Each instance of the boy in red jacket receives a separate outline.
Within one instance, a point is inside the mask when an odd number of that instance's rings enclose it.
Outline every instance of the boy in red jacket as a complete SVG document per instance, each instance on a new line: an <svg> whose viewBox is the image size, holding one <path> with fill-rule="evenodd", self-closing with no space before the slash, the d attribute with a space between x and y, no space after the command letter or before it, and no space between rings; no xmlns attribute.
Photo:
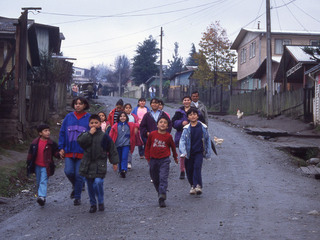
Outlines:
<svg viewBox="0 0 320 240"><path fill-rule="evenodd" d="M145 149L145 156L148 161L150 168L150 175L156 190L158 194L159 207L166 207L165 201L168 184L168 178L170 165L170 161L169 156L171 155L170 148L171 148L173 153L173 157L176 163L178 163L176 148L171 134L167 132L168 126L168 121L166 117L161 117L158 119L157 126L158 130L151 132L148 137Z"/></svg>
<svg viewBox="0 0 320 240"><path fill-rule="evenodd" d="M40 206L44 206L46 201L47 190L47 186L48 178L54 174L55 166L53 159L53 155L54 156L59 159L59 151L57 143L56 143L50 139L50 130L48 125L44 124L43 125L39 125L37 129L39 135L40 136L33 140L30 146L27 159L27 176L31 173L35 173L36 175L38 195L37 201Z"/></svg>

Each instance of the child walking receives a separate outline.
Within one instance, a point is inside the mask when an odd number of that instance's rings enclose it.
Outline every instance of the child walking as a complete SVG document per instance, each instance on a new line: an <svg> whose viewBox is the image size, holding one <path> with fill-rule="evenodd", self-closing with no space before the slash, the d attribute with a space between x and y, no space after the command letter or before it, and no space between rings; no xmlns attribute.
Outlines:
<svg viewBox="0 0 320 240"><path fill-rule="evenodd" d="M125 112L121 112L118 116L117 123L115 123L112 127L110 132L110 136L113 141L116 145L119 156L119 161L118 170L120 174L120 177L124 178L126 177L128 161L128 156L129 150L132 154L133 153L135 145L135 134L136 134L138 130L139 124L137 123L127 122L130 120Z"/></svg>
<svg viewBox="0 0 320 240"><path fill-rule="evenodd" d="M58 146L55 142L50 139L50 129L48 125L44 124L43 125L39 125L37 129L39 135L40 136L33 140L30 146L27 159L27 175L34 173L36 174L37 187L38 195L37 201L40 206L44 206L46 201L47 192L47 188L48 178L54 174L55 166L53 159L53 156L59 158L60 156Z"/></svg>
<svg viewBox="0 0 320 240"><path fill-rule="evenodd" d="M97 211L97 201L98 203L98 211L104 211L104 191L103 186L104 180L107 170L107 156L109 156L109 160L113 167L114 171L116 171L119 160L118 154L115 146L113 142L109 136L104 133L101 129L101 121L99 116L95 114L90 115L89 124L90 131L80 134L77 140L79 144L84 150L84 155L79 168L79 173L86 178L88 193L90 200L90 208L89 212L93 213Z"/></svg>
<svg viewBox="0 0 320 240"><path fill-rule="evenodd" d="M107 134L108 136L110 131L111 130L111 126L109 122L107 121L107 117L105 113L101 111L98 114L101 120L101 130Z"/></svg>
<svg viewBox="0 0 320 240"><path fill-rule="evenodd" d="M160 117L157 123L158 130L151 132L147 140L145 151L145 156L149 164L150 168L150 175L153 182L155 188L158 194L158 201L160 207L166 207L165 201L166 199L166 194L168 185L168 181L170 162L169 155L170 157L170 147L173 154L174 162L178 163L176 148L171 134L167 132L168 126L168 119L165 117Z"/></svg>
<svg viewBox="0 0 320 240"><path fill-rule="evenodd" d="M196 194L198 195L202 194L202 187L203 187L201 171L202 169L203 158L209 158L211 154L211 147L210 142L211 142L207 127L206 125L199 121L199 113L196 108L192 107L187 112L187 116L190 123L184 126L183 129L179 144L179 148L181 155L180 157L184 159L185 163L186 172L188 181L191 186L190 193L192 195Z"/></svg>
<svg viewBox="0 0 320 240"><path fill-rule="evenodd" d="M132 110L132 105L130 103L126 103L124 106L124 111L127 115L129 119L128 123L129 122L138 123L139 125L139 119L136 115L131 112ZM135 135L135 145L138 146L142 146L143 144L140 134L140 131L138 131ZM132 167L132 154L129 150L128 157L128 169L131 169Z"/></svg>
<svg viewBox="0 0 320 240"><path fill-rule="evenodd" d="M111 127L115 124L118 118L118 115L123 111L123 107L124 103L122 99L119 99L116 103L116 107L112 110L110 112L108 116L107 121L110 123Z"/></svg>

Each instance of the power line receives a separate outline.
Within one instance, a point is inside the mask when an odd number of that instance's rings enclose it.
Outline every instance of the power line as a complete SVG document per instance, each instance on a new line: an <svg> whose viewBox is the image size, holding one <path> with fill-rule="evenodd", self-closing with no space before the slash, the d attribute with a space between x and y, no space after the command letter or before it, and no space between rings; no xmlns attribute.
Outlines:
<svg viewBox="0 0 320 240"><path fill-rule="evenodd" d="M289 7L288 8L288 4L285 5L288 10L292 16L304 30L308 32L308 31L301 23L295 16L291 11ZM290 3L294 2L295 1L291 1ZM281 1L284 2L283 0Z"/></svg>
<svg viewBox="0 0 320 240"><path fill-rule="evenodd" d="M315 18L311 15L306 12L294 3L292 4L295 6L305 14L310 17L314 20L320 23L320 21L319 20Z"/></svg>
<svg viewBox="0 0 320 240"><path fill-rule="evenodd" d="M281 24L279 17L279 16L277 8L274 9L276 9L276 13L277 17L280 30L282 31ZM274 0L274 3L276 7L276 5L276 1Z"/></svg>

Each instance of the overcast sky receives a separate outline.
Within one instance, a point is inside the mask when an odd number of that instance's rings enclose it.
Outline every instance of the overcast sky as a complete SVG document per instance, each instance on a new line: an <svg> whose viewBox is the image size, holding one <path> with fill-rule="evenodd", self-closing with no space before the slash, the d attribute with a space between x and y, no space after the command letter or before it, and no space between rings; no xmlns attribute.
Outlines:
<svg viewBox="0 0 320 240"><path fill-rule="evenodd" d="M38 13L34 11L28 13L28 17L37 23L58 26L66 38L62 43L61 50L65 56L78 59L73 62L75 66L86 68L100 64L113 65L116 57L120 55L126 55L129 59L133 58L138 44L143 42L150 34L160 43L160 28L163 27L163 64L167 64L168 59L172 59L175 41L179 43L179 55L186 61L193 42L197 49L203 33L210 24L219 21L222 27L226 29L228 36L231 41L235 39L241 28L257 28L259 20L261 28L265 30L266 8L266 0L139 0L27 0L0 0L0 16L12 18L20 17L22 7L39 7L43 9ZM272 8L271 12L272 30L288 30L315 31L320 32L320 0L270 0Z"/></svg>

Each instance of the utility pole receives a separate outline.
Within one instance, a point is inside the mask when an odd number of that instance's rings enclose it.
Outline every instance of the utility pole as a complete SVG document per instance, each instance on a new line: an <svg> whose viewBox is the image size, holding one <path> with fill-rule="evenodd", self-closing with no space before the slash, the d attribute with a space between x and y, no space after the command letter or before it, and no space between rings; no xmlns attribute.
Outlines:
<svg viewBox="0 0 320 240"><path fill-rule="evenodd" d="M266 0L266 13L267 33L267 56L266 67L267 87L267 119L269 119L273 118L273 100L272 102L273 94L273 88L272 69L272 62L271 43L271 26L270 7L270 0Z"/></svg>
<svg viewBox="0 0 320 240"><path fill-rule="evenodd" d="M163 76L162 71L162 43L163 31L161 26L160 39L160 67L159 82L159 99L162 99L162 91L163 86L162 82L163 84L162 80Z"/></svg>

